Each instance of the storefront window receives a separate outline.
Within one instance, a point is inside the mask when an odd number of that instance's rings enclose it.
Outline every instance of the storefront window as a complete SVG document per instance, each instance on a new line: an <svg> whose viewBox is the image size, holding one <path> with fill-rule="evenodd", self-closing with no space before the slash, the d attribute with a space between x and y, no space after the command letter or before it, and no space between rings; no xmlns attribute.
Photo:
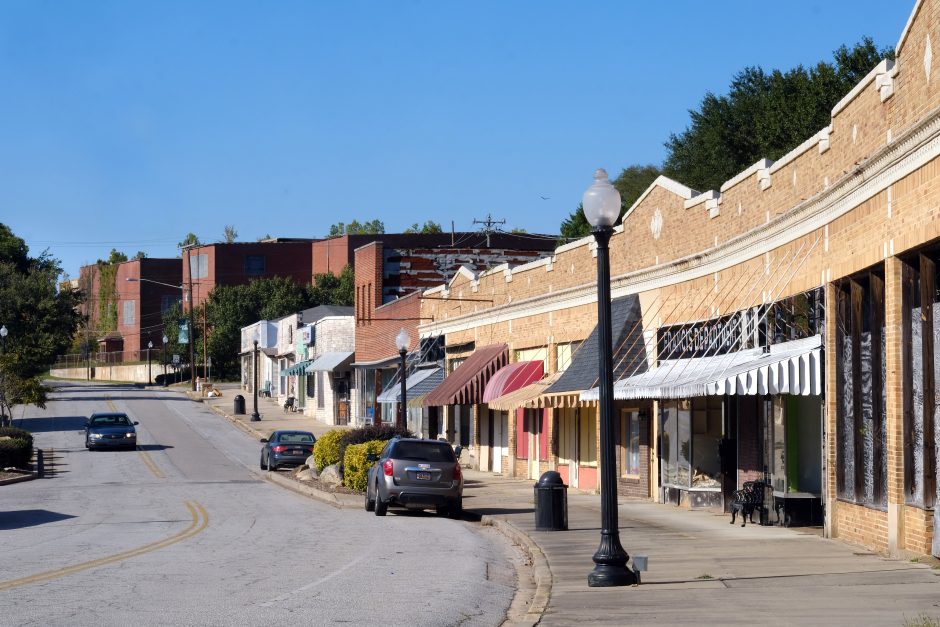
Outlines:
<svg viewBox="0 0 940 627"><path fill-rule="evenodd" d="M692 456L693 461L692 488L720 488L719 480L721 468L719 449L723 429L722 398L715 396L696 398L692 400L692 429L693 433Z"/></svg>
<svg viewBox="0 0 940 627"><path fill-rule="evenodd" d="M720 488L719 478L721 469L720 465L719 446L723 433L722 397L702 397L688 400L661 402L661 481L663 485L688 489L709 489Z"/></svg>
<svg viewBox="0 0 940 627"><path fill-rule="evenodd" d="M678 458L676 441L678 420L678 405L674 402L663 402L660 406L661 427L660 432L660 472L662 486L677 486L678 466Z"/></svg>
<svg viewBox="0 0 940 627"><path fill-rule="evenodd" d="M623 464L622 473L625 475L635 476L640 474L640 418L639 411L635 410L623 410L621 416L621 441L623 444Z"/></svg>
<svg viewBox="0 0 940 627"><path fill-rule="evenodd" d="M837 288L837 364L837 493L839 498L877 507L886 506L885 410L884 311L884 281L880 273L871 272L842 282Z"/></svg>
<svg viewBox="0 0 940 627"><path fill-rule="evenodd" d="M579 420L579 461L581 465L596 465L597 461L597 443L596 412L581 410Z"/></svg>
<svg viewBox="0 0 940 627"><path fill-rule="evenodd" d="M940 330L940 298L937 293L937 262L935 254L918 254L903 266L902 306L905 311L903 334L904 360L910 367L904 369L905 389L911 391L905 394L904 429L905 438L904 479L906 502L914 506L931 507L937 502L937 443L940 432L937 428L937 420L940 408L940 395L936 390L940 372L940 339L937 334Z"/></svg>

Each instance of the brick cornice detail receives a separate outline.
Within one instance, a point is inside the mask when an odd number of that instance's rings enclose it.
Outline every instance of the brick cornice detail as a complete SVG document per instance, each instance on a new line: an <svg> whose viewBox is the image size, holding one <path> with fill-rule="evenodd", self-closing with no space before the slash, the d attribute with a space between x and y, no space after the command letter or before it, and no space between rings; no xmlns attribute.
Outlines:
<svg viewBox="0 0 940 627"><path fill-rule="evenodd" d="M660 288L696 279L731 267L794 241L828 224L889 187L940 155L940 107L903 135L881 149L852 171L847 172L829 187L768 223L730 240L716 248L670 262L619 275L612 278L611 294L613 298ZM422 337L465 331L473 328L596 302L596 285L590 283L497 306L478 312L440 320L419 327Z"/></svg>

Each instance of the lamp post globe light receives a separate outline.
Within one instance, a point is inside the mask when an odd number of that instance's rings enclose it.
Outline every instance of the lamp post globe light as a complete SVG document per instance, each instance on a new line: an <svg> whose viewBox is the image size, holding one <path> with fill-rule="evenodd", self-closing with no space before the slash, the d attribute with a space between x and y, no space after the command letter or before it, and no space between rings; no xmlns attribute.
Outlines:
<svg viewBox="0 0 940 627"><path fill-rule="evenodd" d="M401 374L400 377L401 381L400 400L398 418L398 427L405 427L407 424L407 401L406 378L406 357L409 346L411 342L409 335L405 329L401 328L395 339L396 346L399 352L401 360L400 370Z"/></svg>
<svg viewBox="0 0 940 627"><path fill-rule="evenodd" d="M0 338L2 338L2 347L4 354L6 351L6 339L8 335L8 330L5 325L0 326Z"/></svg>
<svg viewBox="0 0 940 627"><path fill-rule="evenodd" d="M597 169L593 176L594 182L583 195L583 208L586 219L590 223L597 246L597 282L599 365L600 479L602 524L600 544L593 558L595 568L588 576L588 585L592 587L604 587L632 585L637 583L637 576L626 566L629 556L621 545L619 537L612 405L613 397L613 379L609 244L621 207L620 193L610 183L605 169Z"/></svg>

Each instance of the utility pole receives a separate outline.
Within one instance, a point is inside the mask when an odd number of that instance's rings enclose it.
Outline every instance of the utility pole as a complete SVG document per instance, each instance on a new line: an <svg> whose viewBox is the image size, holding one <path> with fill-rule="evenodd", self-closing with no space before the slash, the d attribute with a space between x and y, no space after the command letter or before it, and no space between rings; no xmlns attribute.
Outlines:
<svg viewBox="0 0 940 627"><path fill-rule="evenodd" d="M189 310L188 314L189 336L189 359L191 370L191 391L196 392L196 387L194 353L194 335L195 331L193 309L194 304L193 295L192 270L191 259L191 245L186 248L187 263L189 271L189 279L188 283L189 291Z"/></svg>
<svg viewBox="0 0 940 627"><path fill-rule="evenodd" d="M486 233L487 241L487 248L490 248L490 235L497 230L493 228L496 225L502 225L506 223L506 219L500 220L494 220L489 212L485 220L480 220L474 219L472 224L482 224L483 226L482 232Z"/></svg>
<svg viewBox="0 0 940 627"><path fill-rule="evenodd" d="M205 302L203 309L203 374L206 374L208 366L207 365L207 302Z"/></svg>

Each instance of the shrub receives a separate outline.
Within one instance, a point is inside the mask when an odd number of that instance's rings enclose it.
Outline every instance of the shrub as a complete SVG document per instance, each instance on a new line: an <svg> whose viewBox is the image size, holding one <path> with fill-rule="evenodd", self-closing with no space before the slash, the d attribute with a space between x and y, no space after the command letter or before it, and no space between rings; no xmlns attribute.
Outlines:
<svg viewBox="0 0 940 627"><path fill-rule="evenodd" d="M33 438L32 433L24 429L13 427L0 427L0 437L8 437L16 439L23 439L28 441L30 448L33 444Z"/></svg>
<svg viewBox="0 0 940 627"><path fill-rule="evenodd" d="M387 440L374 440L359 444L352 444L346 447L344 459L344 485L352 490L365 491L368 477L368 471L374 462L368 461L367 457L370 453L379 454L386 445Z"/></svg>
<svg viewBox="0 0 940 627"><path fill-rule="evenodd" d="M340 443L341 439L344 434L343 430L332 430L319 437L314 446L314 459L318 473L328 466L339 463L342 459Z"/></svg>
<svg viewBox="0 0 940 627"><path fill-rule="evenodd" d="M0 439L0 469L10 467L20 468L24 469L29 468L30 459L32 455L32 444L31 440L20 438L14 438L10 439Z"/></svg>
<svg viewBox="0 0 940 627"><path fill-rule="evenodd" d="M395 437L410 438L415 436L406 428L399 428L389 424L379 424L377 425L368 425L344 432L340 445L340 456L345 459L345 450L349 445L360 444L375 441L388 441Z"/></svg>

